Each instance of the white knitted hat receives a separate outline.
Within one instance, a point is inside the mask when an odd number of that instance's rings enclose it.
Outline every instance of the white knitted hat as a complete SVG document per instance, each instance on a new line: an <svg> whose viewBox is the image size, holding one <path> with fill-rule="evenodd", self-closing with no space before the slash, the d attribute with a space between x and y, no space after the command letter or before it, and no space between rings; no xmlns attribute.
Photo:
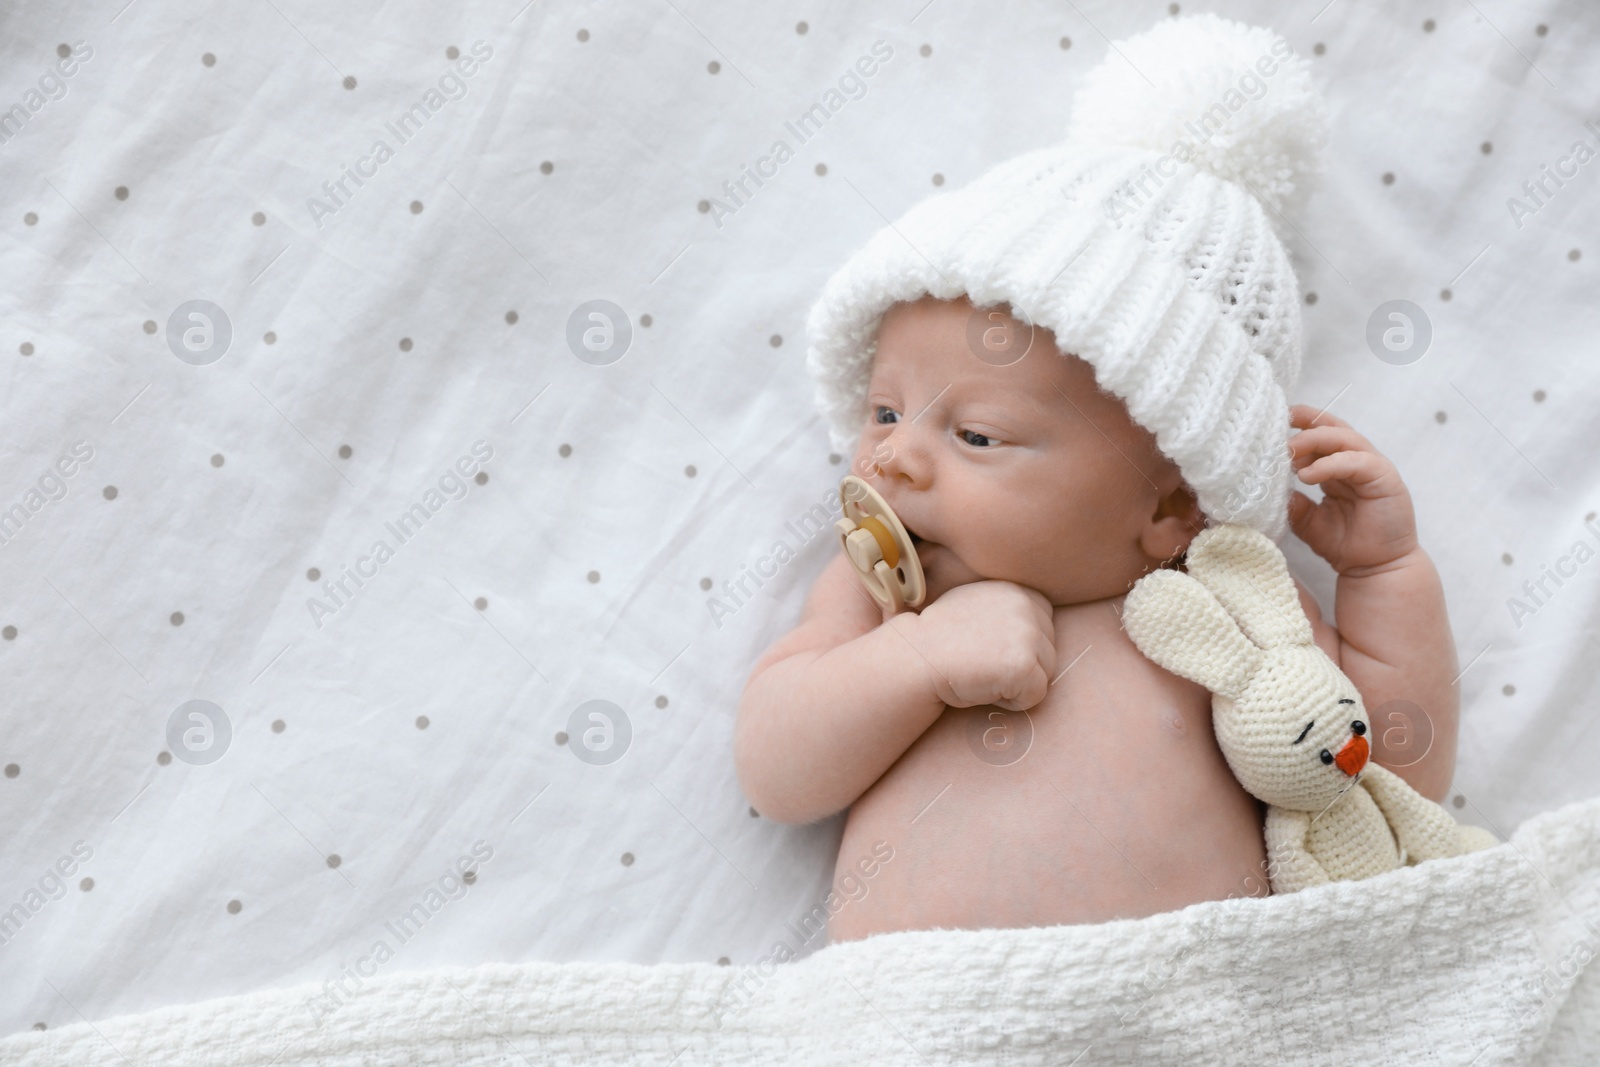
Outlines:
<svg viewBox="0 0 1600 1067"><path fill-rule="evenodd" d="M866 419L866 395L881 316L897 302L967 296L976 307L1007 305L1019 320L1053 331L1060 349L1092 364L1098 384L1124 402L1133 420L1150 431L1214 521L1250 524L1276 539L1284 528L1289 487L1287 391L1297 376L1301 354L1300 294L1291 263L1272 219L1314 172L1326 136L1327 116L1306 64L1276 33L1207 14L1166 21L1117 45L1077 93L1067 140L1004 163L959 191L935 195L877 234L830 279L810 314L808 363L835 448L851 450Z"/></svg>

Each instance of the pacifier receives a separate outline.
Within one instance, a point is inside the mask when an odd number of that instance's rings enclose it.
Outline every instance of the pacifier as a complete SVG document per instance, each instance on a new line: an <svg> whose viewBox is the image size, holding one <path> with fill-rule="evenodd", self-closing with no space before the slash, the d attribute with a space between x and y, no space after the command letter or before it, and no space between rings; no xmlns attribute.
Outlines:
<svg viewBox="0 0 1600 1067"><path fill-rule="evenodd" d="M843 549L871 595L884 607L893 612L920 606L926 595L925 577L910 535L887 502L869 483L855 475L847 475L841 482L839 491L843 516L835 523Z"/></svg>

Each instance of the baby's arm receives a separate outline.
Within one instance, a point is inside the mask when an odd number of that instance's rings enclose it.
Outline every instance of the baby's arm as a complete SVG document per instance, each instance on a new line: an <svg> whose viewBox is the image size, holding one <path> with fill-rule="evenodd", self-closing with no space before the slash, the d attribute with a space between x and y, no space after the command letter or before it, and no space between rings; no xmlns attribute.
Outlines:
<svg viewBox="0 0 1600 1067"><path fill-rule="evenodd" d="M1394 771L1420 793L1438 802L1445 798L1454 775L1459 711L1457 658L1438 572L1418 542L1411 498L1394 465L1341 419L1298 405L1292 409L1292 424L1303 431L1290 440L1293 463L1303 482L1322 485L1324 498L1319 504L1298 492L1291 500L1289 517L1293 531L1338 572L1335 609L1338 663L1358 689L1371 717L1372 759ZM1383 705L1395 700L1413 703L1426 715L1426 722L1411 721ZM1431 726L1431 744L1418 759L1417 743L1425 743ZM1312 622L1320 629L1321 618L1312 610Z"/></svg>
<svg viewBox="0 0 1600 1067"><path fill-rule="evenodd" d="M735 734L735 762L744 792L762 814L781 822L804 823L834 814L857 800L942 713L946 705L966 707L992 703L1019 711L1042 701L1054 663L1052 611L1041 594L1007 582L984 581L951 589L917 614L906 612L887 619L862 589L842 553L818 577L798 626L772 646L755 665L740 702Z"/></svg>

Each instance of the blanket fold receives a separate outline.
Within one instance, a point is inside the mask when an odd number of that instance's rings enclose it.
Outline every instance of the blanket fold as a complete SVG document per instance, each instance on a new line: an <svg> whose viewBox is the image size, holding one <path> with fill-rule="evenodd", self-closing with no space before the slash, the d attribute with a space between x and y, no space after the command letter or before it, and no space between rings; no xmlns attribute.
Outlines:
<svg viewBox="0 0 1600 1067"><path fill-rule="evenodd" d="M1207 902L1167 914L1090 926L897 933L829 946L802 960L741 966L528 963L381 975L344 1000L311 986L261 992L0 1039L0 1063L22 1067L141 1065L228 1067L651 1063L962 1064L1235 1064L1244 1058L1272 1064L1592 1064L1600 1053L1600 982L1589 963L1600 947L1600 798L1529 819L1504 843L1484 851L1280 897Z"/></svg>

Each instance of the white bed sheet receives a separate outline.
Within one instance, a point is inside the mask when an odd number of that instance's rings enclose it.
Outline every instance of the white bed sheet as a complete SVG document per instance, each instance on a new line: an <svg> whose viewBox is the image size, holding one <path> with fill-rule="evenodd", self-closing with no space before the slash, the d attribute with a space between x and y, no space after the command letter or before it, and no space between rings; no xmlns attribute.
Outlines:
<svg viewBox="0 0 1600 1067"><path fill-rule="evenodd" d="M733 615L714 620L707 598L770 551L842 473L809 400L802 322L824 278L873 231L922 197L1059 135L1077 79L1120 38L1166 15L1166 3L1015 4L1000 18L947 0L869 15L839 0L774 4L395 3L339 10L296 0L202 6L116 0L84 7L5 6L0 104L18 103L80 41L93 51L0 149L1 511L18 502L80 440L94 452L1 548L6 699L0 706L0 906L28 912L0 944L0 1034L365 971L519 960L753 961L827 890L840 821L790 828L753 817L732 770L734 704L752 660L795 619L809 582L835 549L819 535ZM1588 163L1518 227L1506 200L1598 131L1600 9L1573 2L1429 4L1184 4L1274 26L1314 61L1337 115L1327 182L1291 224L1307 305L1308 358L1297 401L1334 405L1401 464L1447 586L1464 668L1457 814L1500 830L1598 790L1594 634L1600 563L1587 563L1520 621L1506 601L1568 552L1599 503L1595 283L1600 162ZM1368 314L1394 297L1421 304L1436 330L1431 352L1409 367L1379 363L1363 341ZM613 765L587 765L555 741L577 706L601 698L626 710L632 747ZM578 361L564 338L574 308L603 297L626 309L634 332L627 355L605 367ZM233 739L217 763L160 762L173 709L197 698L224 709ZM167 318L195 298L222 306L234 336L219 362L194 367L168 350ZM880 39L894 55L806 145L784 129ZM386 529L481 440L488 480L445 502L404 545ZM405 144L385 130L481 40L493 53ZM782 137L797 154L732 215L696 209ZM306 601L381 538L395 555L319 626ZM394 151L320 226L306 204L380 138ZM427 894L480 841L475 881L433 901ZM1320 562L1291 546L1291 558L1325 600L1332 580ZM403 942L386 926L420 903L428 919Z"/></svg>

